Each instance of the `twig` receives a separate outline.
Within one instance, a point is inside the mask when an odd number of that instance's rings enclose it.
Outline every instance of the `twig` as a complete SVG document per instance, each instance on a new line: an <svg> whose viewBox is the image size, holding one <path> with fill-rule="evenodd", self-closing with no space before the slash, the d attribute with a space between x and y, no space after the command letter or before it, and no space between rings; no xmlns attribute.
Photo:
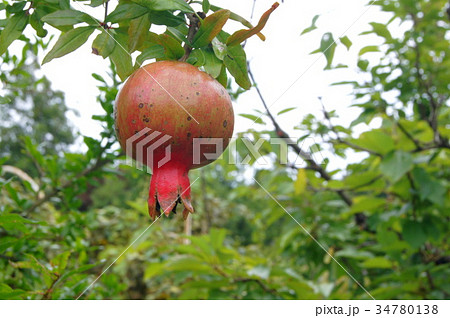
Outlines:
<svg viewBox="0 0 450 318"><path fill-rule="evenodd" d="M54 286L55 286L58 281L60 277L60 275L55 273L53 273L56 277L57 278L53 280L51 286L45 291L43 295L43 299L47 300L51 298L51 295L53 291Z"/></svg>
<svg viewBox="0 0 450 318"><path fill-rule="evenodd" d="M323 102L321 97L317 98L320 100L322 107L325 119L327 119L328 123L329 123L329 127L333 132L336 136L336 140L340 143L344 144L348 146L353 149L363 151L379 157L383 157L380 153L355 144L341 138L331 121L329 114L326 110Z"/></svg>
<svg viewBox="0 0 450 318"><path fill-rule="evenodd" d="M202 12L197 12L199 13L190 13L186 14L187 17L189 21L189 29L185 45L184 46L185 53L184 54L179 60L180 61L185 62L188 58L193 49L190 45L194 39L195 35L198 31L200 24L200 18L203 19L207 16Z"/></svg>
<svg viewBox="0 0 450 318"><path fill-rule="evenodd" d="M413 137L399 121L396 121L397 125L402 132L414 143L416 147L416 151L420 151L423 150L423 147L421 146L419 141Z"/></svg>
<svg viewBox="0 0 450 318"><path fill-rule="evenodd" d="M256 84L254 77L249 64L248 65L248 71L251 79L263 105L269 118L270 118L275 128L275 132L279 137L284 138L288 145L290 147L306 162L309 168L319 173L323 179L327 181L331 180L331 176L326 172L324 168L317 163L312 157L311 155L301 149L296 142L293 141L290 137L280 126L274 117L271 113L259 88ZM335 192L339 195L348 206L352 206L352 201L350 197L342 190L336 190Z"/></svg>
<svg viewBox="0 0 450 318"><path fill-rule="evenodd" d="M414 48L416 56L415 61L416 74L419 86L419 88L423 89L428 97L430 104L430 115L425 119L433 131L435 144L445 148L450 148L448 141L441 136L438 130L438 114L440 106L436 101L431 92L429 84L424 80L421 71L422 69L420 61L421 56L419 44L414 36L413 38L414 44ZM413 22L414 29L417 29L417 18L414 13L410 13L411 18Z"/></svg>

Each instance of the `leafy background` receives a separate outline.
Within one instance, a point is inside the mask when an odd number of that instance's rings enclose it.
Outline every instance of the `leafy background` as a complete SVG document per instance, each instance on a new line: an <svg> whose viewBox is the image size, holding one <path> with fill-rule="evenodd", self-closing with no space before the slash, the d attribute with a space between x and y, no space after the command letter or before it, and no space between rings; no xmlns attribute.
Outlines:
<svg viewBox="0 0 450 318"><path fill-rule="evenodd" d="M243 114L256 123L270 123L274 129L249 129L238 134L254 141L261 136L267 140L260 149L270 166L260 167L253 156L249 165L231 165L224 159L191 173L193 195L196 213L187 224L178 216L161 219L141 236L151 223L146 210L148 175L127 165L113 133L112 110L118 86L141 63L163 59L185 59L219 79L235 100L253 85L264 103L264 92L255 83L242 46L221 30L227 18L237 20L247 29L252 27L244 18L213 6L209 1L122 1L100 21L79 10L80 6L105 6L103 1L38 0L34 1L2 1L0 9L6 16L0 22L1 79L3 86L0 108L0 299L75 299L114 261L118 261L81 297L89 299L368 299L372 296L378 299L445 299L449 297L450 283L448 167L449 163L449 14L447 0L375 0L374 5L393 17L388 24L369 22L369 30L359 36L376 35L378 41L357 51L357 65L366 80L334 83L352 86L353 102L349 107L360 114L355 121L338 126L339 112L323 110L322 115L307 115L293 127L283 127L279 118L293 109L288 108L275 115L270 112ZM39 56L45 50L44 64L76 50L94 33L93 52L111 61L109 77L92 74L98 83L98 101L105 113L94 118L103 129L97 138L83 137L85 152L74 146L76 129L65 119L69 111L62 92L53 90L50 81L39 72ZM328 72L347 66L334 59L335 48L354 49L353 43L360 40L327 32L318 36L319 48L311 53L324 55ZM279 164L277 146L270 144L269 137L288 137L292 128L303 136L288 146L291 154L305 159L304 167ZM346 160L354 153L362 154L362 160L336 169L327 160L319 162L309 153L327 151ZM195 19L192 8L207 14L194 38L189 37L188 20ZM249 153L242 143L226 151L241 159ZM57 28L61 33L54 46L49 47L48 28ZM400 36L391 35L389 26L400 23L408 29ZM319 16L315 16L310 27L298 33L314 33ZM18 55L9 49L12 42L24 44ZM301 147L307 137L318 142L307 150ZM149 32L154 24L165 26L163 33ZM383 57L374 62L366 56L379 51ZM366 294L337 262L370 292ZM24 29L32 27L32 36L25 36ZM297 220L309 233L304 232L293 219ZM357 133L362 124L366 132ZM127 52L136 52L133 60Z"/></svg>

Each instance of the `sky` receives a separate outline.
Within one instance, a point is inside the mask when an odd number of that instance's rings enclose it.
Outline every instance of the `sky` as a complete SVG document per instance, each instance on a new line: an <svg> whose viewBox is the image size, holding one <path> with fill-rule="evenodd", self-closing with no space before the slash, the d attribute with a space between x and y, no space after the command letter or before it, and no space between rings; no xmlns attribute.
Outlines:
<svg viewBox="0 0 450 318"><path fill-rule="evenodd" d="M321 116L322 108L318 98L321 96L327 110L336 110L340 117L335 123L349 124L358 114L350 106L352 102L350 86L329 86L334 82L359 79L363 78L357 70L356 64L359 48L378 42L371 36L357 36L362 32L370 29L369 21L385 22L389 17L380 13L377 7L367 5L368 0L326 0L310 1L284 0L271 16L263 32L267 41L262 41L255 36L248 40L245 48L255 79L271 111L274 115L284 108L297 107L293 111L280 115L277 119L282 128L295 137L300 137L303 133L293 129L308 113ZM97 33L94 33L86 44L72 53L42 66L41 70L50 80L54 89L60 90L65 93L67 105L79 114L70 113L69 117L76 129L83 135L95 137L101 130L97 122L91 119L92 115L104 113L96 98L98 94L97 81L92 78L91 73L105 74L108 69L109 61L91 53L91 44ZM254 109L264 111L263 106L254 88L241 95L233 105L236 116L235 133L251 128L255 129L274 128L267 119L267 126L257 125L237 114L255 113ZM352 39L353 45L349 52L344 46L339 45L336 51L334 64L342 63L350 66L346 69L323 71L326 61L322 54L309 54L319 47L321 37L324 32L332 32L335 39L345 35ZM257 0L251 20L253 0L210 0L212 4L226 8L250 20L255 25L262 13L272 6L274 0ZM318 14L317 29L310 33L300 36L302 30L311 25L312 18ZM230 33L243 28L238 22L230 21L225 26L225 30ZM100 7L87 12L101 19L104 9ZM72 2L72 8L79 10L87 10L87 6ZM358 160L359 156L354 155L352 160ZM57 29L50 32L58 35Z"/></svg>

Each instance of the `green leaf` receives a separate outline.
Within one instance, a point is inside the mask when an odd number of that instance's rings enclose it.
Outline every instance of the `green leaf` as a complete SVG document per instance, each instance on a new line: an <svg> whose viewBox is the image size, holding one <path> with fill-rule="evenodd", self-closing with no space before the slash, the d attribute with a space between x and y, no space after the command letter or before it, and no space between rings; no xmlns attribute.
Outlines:
<svg viewBox="0 0 450 318"><path fill-rule="evenodd" d="M334 254L337 257L343 257L361 260L374 257L373 256L371 252L360 250L351 247L347 247L342 250L340 250Z"/></svg>
<svg viewBox="0 0 450 318"><path fill-rule="evenodd" d="M136 4L130 3L124 3L126 4L121 4L116 7L115 10L110 13L107 17L105 21L106 22L116 23L125 20L130 20L141 16L149 12L150 11L146 8L142 6Z"/></svg>
<svg viewBox="0 0 450 318"><path fill-rule="evenodd" d="M91 76L98 81L102 82L102 83L106 84L106 82L104 78L98 74L94 73L92 73Z"/></svg>
<svg viewBox="0 0 450 318"><path fill-rule="evenodd" d="M136 64L135 69L137 65L137 67L141 67L143 64L145 60L156 58L156 59L163 58L164 56L164 47L158 44L155 44L143 50L141 54L136 58Z"/></svg>
<svg viewBox="0 0 450 318"><path fill-rule="evenodd" d="M28 232L28 230L25 224L34 223L34 222L24 218L21 216L17 214L7 214L3 215L0 215L0 227L2 227L7 231L20 230L18 231L24 232Z"/></svg>
<svg viewBox="0 0 450 318"><path fill-rule="evenodd" d="M59 254L51 260L51 263L53 267L54 267L53 272L60 274L62 274L64 271L67 265L69 257L70 257L71 253L70 251L66 251L60 254Z"/></svg>
<svg viewBox="0 0 450 318"><path fill-rule="evenodd" d="M184 16L175 15L168 11L149 11L149 17L151 24L160 25L165 25L169 27L176 27L180 25L185 23L185 21Z"/></svg>
<svg viewBox="0 0 450 318"><path fill-rule="evenodd" d="M351 207L349 213L352 214L360 212L368 211L371 212L376 210L380 207L386 204L386 200L382 198L380 198L369 196L360 196L353 199L354 203Z"/></svg>
<svg viewBox="0 0 450 318"><path fill-rule="evenodd" d="M419 195L422 201L427 199L434 203L438 205L443 205L445 200L446 190L445 186L428 174L426 170L419 167L415 167L412 172L413 179L418 187Z"/></svg>
<svg viewBox="0 0 450 318"><path fill-rule="evenodd" d="M95 29L95 27L87 26L89 27L81 27L74 29L62 34L61 35L51 50L47 54L44 58L42 64L45 64L51 61L52 59L61 57L75 50L85 43L89 37Z"/></svg>
<svg viewBox="0 0 450 318"><path fill-rule="evenodd" d="M214 78L216 78L220 75L222 68L222 61L217 58L212 49L208 48L204 49L200 50L203 51L205 58L204 68L206 72Z"/></svg>
<svg viewBox="0 0 450 318"><path fill-rule="evenodd" d="M403 239L407 242L414 248L418 248L423 245L426 241L427 237L423 229L422 224L415 221L406 220L402 226L402 233Z"/></svg>
<svg viewBox="0 0 450 318"><path fill-rule="evenodd" d="M92 51L94 54L102 56L103 58L107 58L113 51L116 45L116 43L112 35L108 34L106 30L102 30L100 34L97 36L93 42L92 47Z"/></svg>
<svg viewBox="0 0 450 318"><path fill-rule="evenodd" d="M14 15L8 19L5 27L2 31L0 35L0 55L3 55L7 50L10 44L15 40L19 38L26 26L28 22L28 17L25 10Z"/></svg>
<svg viewBox="0 0 450 318"><path fill-rule="evenodd" d="M362 71L367 71L369 65L369 61L363 59L359 59L361 60L358 60L357 65Z"/></svg>
<svg viewBox="0 0 450 318"><path fill-rule="evenodd" d="M224 88L227 88L227 85L228 81L226 69L225 65L222 64L222 66L221 71L219 75L216 79Z"/></svg>
<svg viewBox="0 0 450 318"><path fill-rule="evenodd" d="M59 5L61 9L70 9L70 0L59 0Z"/></svg>
<svg viewBox="0 0 450 318"><path fill-rule="evenodd" d="M128 44L129 52L131 53L140 48L147 36L150 28L150 23L149 19L147 15L142 16L134 19L130 21L130 25L128 29Z"/></svg>
<svg viewBox="0 0 450 318"><path fill-rule="evenodd" d="M387 24L374 22L370 22L372 23L368 23L371 25L373 29L373 33L374 33L381 37L385 38L386 42L388 42L388 43L392 41L392 37L390 32L388 29Z"/></svg>
<svg viewBox="0 0 450 318"><path fill-rule="evenodd" d="M116 45L110 56L111 61L114 63L117 73L122 81L125 81L126 79L134 70L130 53L125 49L126 45L124 42L126 41L125 37L122 37L116 34L115 39L121 45Z"/></svg>
<svg viewBox="0 0 450 318"><path fill-rule="evenodd" d="M187 62L198 67L204 66L206 62L205 52L204 51L200 49L195 49L197 50L193 50L190 55L186 62Z"/></svg>
<svg viewBox="0 0 450 318"><path fill-rule="evenodd" d="M24 296L28 293L27 292L19 289L13 289L7 285L2 283L0 285L0 299L17 300L23 299L22 296Z"/></svg>
<svg viewBox="0 0 450 318"><path fill-rule="evenodd" d="M223 61L227 53L227 48L226 44L223 43L217 39L217 37L212 40L212 44L213 50L217 58L218 58Z"/></svg>
<svg viewBox="0 0 450 318"><path fill-rule="evenodd" d="M90 4L88 5L91 7L97 7L104 4L106 0L91 0Z"/></svg>
<svg viewBox="0 0 450 318"><path fill-rule="evenodd" d="M352 44L351 40L346 36L342 36L344 37L339 38L340 42L348 49L346 50L349 50Z"/></svg>
<svg viewBox="0 0 450 318"><path fill-rule="evenodd" d="M173 60L177 60L181 58L184 54L184 50L180 43L175 39L167 34L160 34L159 36L160 44L164 47L165 53L165 57L168 59Z"/></svg>
<svg viewBox="0 0 450 318"><path fill-rule="evenodd" d="M263 118L250 114L238 114L239 116L249 119L258 124L265 124L265 122L261 119Z"/></svg>
<svg viewBox="0 0 450 318"><path fill-rule="evenodd" d="M277 115L280 115L291 111L297 108L295 107L289 107L291 108L287 108L282 110L277 113Z"/></svg>
<svg viewBox="0 0 450 318"><path fill-rule="evenodd" d="M386 269L391 268L393 267L393 263L389 260L384 257L376 257L365 260L361 265L364 268L379 268Z"/></svg>
<svg viewBox="0 0 450 318"><path fill-rule="evenodd" d="M317 29L316 23L317 19L318 21L319 15L315 15L312 20L311 26L308 27L303 30L300 35L302 35L310 32L316 29Z"/></svg>
<svg viewBox="0 0 450 318"><path fill-rule="evenodd" d="M201 25L192 42L192 47L197 48L202 47L208 45L218 34L222 29L222 28L228 19L230 15L230 10L220 10L207 17L203 20Z"/></svg>
<svg viewBox="0 0 450 318"><path fill-rule="evenodd" d="M377 46L367 46L363 48L362 48L359 53L359 56L363 56L361 55L371 52L379 52L379 47Z"/></svg>
<svg viewBox="0 0 450 318"><path fill-rule="evenodd" d="M297 178L294 184L294 188L295 192L296 195L300 195L304 193L306 189L307 182L307 178L305 169L298 169L297 176Z"/></svg>
<svg viewBox="0 0 450 318"><path fill-rule="evenodd" d="M354 139L352 142L357 145L376 152L382 154L386 154L394 149L394 142L392 137L379 130L370 130L372 131L365 132L360 135L358 139Z"/></svg>
<svg viewBox="0 0 450 318"><path fill-rule="evenodd" d="M0 104L7 104L11 102L11 99L8 97L0 96Z"/></svg>
<svg viewBox="0 0 450 318"><path fill-rule="evenodd" d="M240 86L245 89L250 89L251 83L248 74L247 64L247 60L245 52L241 45L235 45L227 48L227 53L225 56L223 61L227 69L230 73L235 79L236 83ZM218 40L224 43L229 35L225 32L221 31L218 36Z"/></svg>
<svg viewBox="0 0 450 318"><path fill-rule="evenodd" d="M328 32L322 36L322 37L319 49L316 50L310 53L311 54L319 53L323 53L327 61L327 63L325 69L331 69L332 62L333 60L336 47L337 46L333 37L332 33Z"/></svg>
<svg viewBox="0 0 450 318"><path fill-rule="evenodd" d="M202 10L205 14L209 12L208 11L210 10L210 5L209 0L203 0L202 3Z"/></svg>
<svg viewBox="0 0 450 318"><path fill-rule="evenodd" d="M398 150L389 153L384 157L380 164L380 171L394 183L398 181L403 175L412 169L413 165L413 158L411 154L403 151Z"/></svg>
<svg viewBox="0 0 450 318"><path fill-rule="evenodd" d="M39 37L44 37L47 35L48 31L44 29L44 24L41 19L37 10L35 10L30 16L29 22L31 26L35 29L36 33Z"/></svg>
<svg viewBox="0 0 450 318"><path fill-rule="evenodd" d="M147 8L151 10L158 11L172 10L171 11L179 10L183 12L194 12L194 10L183 0L131 0L131 1Z"/></svg>
<svg viewBox="0 0 450 318"><path fill-rule="evenodd" d="M223 247L223 243L226 236L227 231L225 229L221 229L213 228L210 231L210 241L214 249L218 250Z"/></svg>
<svg viewBox="0 0 450 318"><path fill-rule="evenodd" d="M60 10L49 14L42 17L42 21L51 25L55 27L59 26L74 25L82 22L86 22L90 24L95 23L96 25L96 20L85 13L77 10L69 9L71 10Z"/></svg>

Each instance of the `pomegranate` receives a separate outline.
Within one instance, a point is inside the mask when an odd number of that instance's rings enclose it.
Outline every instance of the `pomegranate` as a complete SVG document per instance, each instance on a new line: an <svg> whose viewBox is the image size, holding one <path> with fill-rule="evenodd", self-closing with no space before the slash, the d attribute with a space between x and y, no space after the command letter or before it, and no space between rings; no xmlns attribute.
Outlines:
<svg viewBox="0 0 450 318"><path fill-rule="evenodd" d="M183 215L184 219L194 211L190 198L190 182L188 176L188 170L209 164L216 159L207 154L218 154L225 149L233 132L234 118L231 100L225 88L208 74L187 63L175 61L160 61L143 66L130 76L117 96L115 108L115 127L119 142L128 155L153 170L149 189L148 206L150 217L154 219L161 214L161 210L168 216L172 210L175 214L177 203L184 203ZM196 138L202 138L200 150L194 144ZM211 141L220 141L221 147Z"/></svg>

